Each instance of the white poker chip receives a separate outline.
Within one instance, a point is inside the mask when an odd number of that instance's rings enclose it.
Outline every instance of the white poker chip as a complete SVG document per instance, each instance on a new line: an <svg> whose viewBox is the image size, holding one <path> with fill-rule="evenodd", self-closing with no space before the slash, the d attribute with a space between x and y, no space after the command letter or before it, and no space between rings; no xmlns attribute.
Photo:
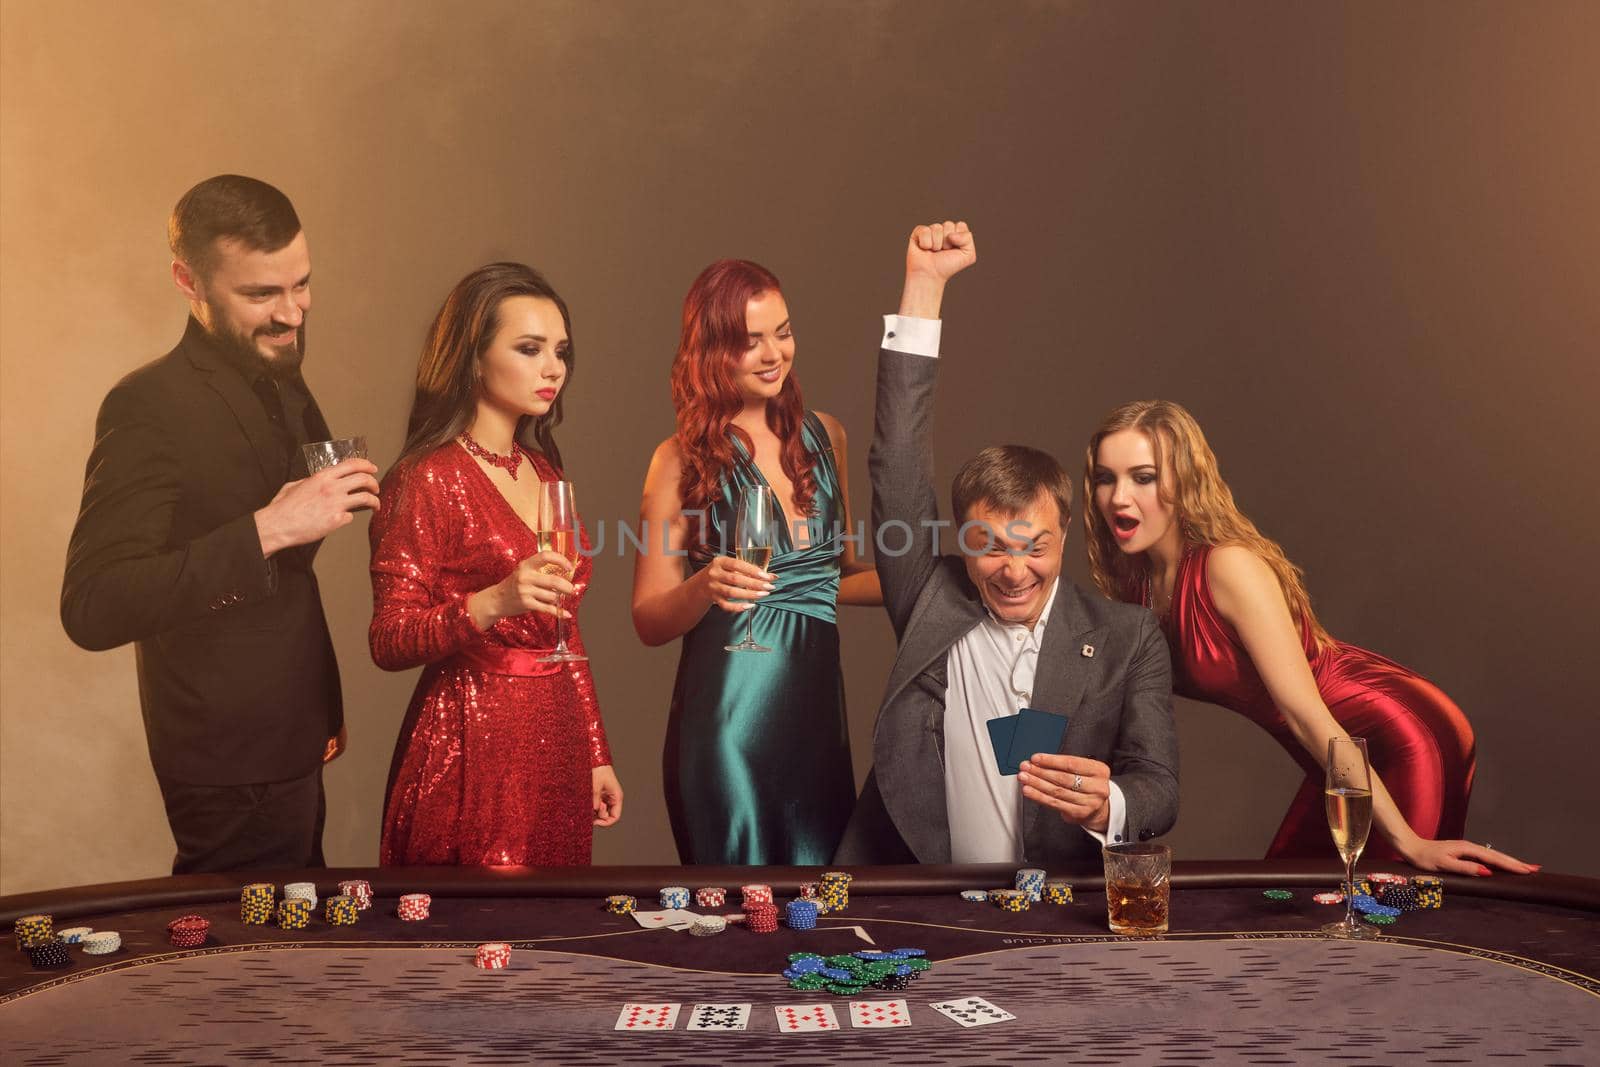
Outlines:
<svg viewBox="0 0 1600 1067"><path fill-rule="evenodd" d="M120 934L114 931L96 931L85 935L81 942L82 949L86 954L97 955L113 953L120 949L122 944Z"/></svg>
<svg viewBox="0 0 1600 1067"><path fill-rule="evenodd" d="M960 891L960 896L964 901L982 903L988 900L988 891L980 889L969 889Z"/></svg>
<svg viewBox="0 0 1600 1067"><path fill-rule="evenodd" d="M58 931L57 935L61 941L70 944L78 944L88 935L93 932L91 927L73 927Z"/></svg>

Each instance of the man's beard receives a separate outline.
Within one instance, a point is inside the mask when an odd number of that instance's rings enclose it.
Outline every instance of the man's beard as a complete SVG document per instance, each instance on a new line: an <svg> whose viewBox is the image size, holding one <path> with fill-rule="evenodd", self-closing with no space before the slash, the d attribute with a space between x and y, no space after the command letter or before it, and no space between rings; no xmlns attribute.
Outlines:
<svg viewBox="0 0 1600 1067"><path fill-rule="evenodd" d="M258 337L281 336L268 330L259 330L253 335L234 333L226 324L219 308L209 307L211 321L207 331L213 342L233 353L249 365L261 365L270 375L281 380L291 379L298 375L306 349L305 322L293 329L297 335L293 345L273 346L278 354L272 357L264 355L256 342Z"/></svg>

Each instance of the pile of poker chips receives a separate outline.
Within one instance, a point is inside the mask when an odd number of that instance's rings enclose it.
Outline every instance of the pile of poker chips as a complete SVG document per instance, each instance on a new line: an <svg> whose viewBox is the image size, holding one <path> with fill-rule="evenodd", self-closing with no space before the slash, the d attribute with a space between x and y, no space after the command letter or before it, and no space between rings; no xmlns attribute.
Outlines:
<svg viewBox="0 0 1600 1067"><path fill-rule="evenodd" d="M1425 876L1412 877L1411 886L1417 891L1418 901L1418 907L1422 909L1442 909L1443 897L1443 886L1442 879L1436 876Z"/></svg>
<svg viewBox="0 0 1600 1067"><path fill-rule="evenodd" d="M313 909L312 902L298 898L286 899L279 903L277 910L277 922L282 929L303 929L308 928Z"/></svg>
<svg viewBox="0 0 1600 1067"><path fill-rule="evenodd" d="M423 893L404 894L399 898L397 912L399 918L404 921L419 921L428 919L430 914L431 896Z"/></svg>
<svg viewBox="0 0 1600 1067"><path fill-rule="evenodd" d="M774 894L770 885L762 884L750 884L741 887L742 904L747 912L751 905L770 905L774 903Z"/></svg>
<svg viewBox="0 0 1600 1067"><path fill-rule="evenodd" d="M285 883L283 894L284 899L301 899L309 901L312 907L316 907L318 900L315 884L310 882Z"/></svg>
<svg viewBox="0 0 1600 1067"><path fill-rule="evenodd" d="M1023 868L1016 872L1014 882L1014 888L1028 893L1031 903L1036 903L1041 900L1044 885L1047 874L1046 870L1033 868Z"/></svg>
<svg viewBox="0 0 1600 1067"><path fill-rule="evenodd" d="M798 888L798 894L800 899L809 900L820 900L820 882L802 882Z"/></svg>
<svg viewBox="0 0 1600 1067"><path fill-rule="evenodd" d="M272 917L275 898L275 886L270 883L253 883L244 886L241 892L240 909L241 922L248 925L266 925Z"/></svg>
<svg viewBox="0 0 1600 1067"><path fill-rule="evenodd" d="M119 950L122 944L120 934L115 931L97 931L84 936L81 943L82 950L85 954L94 955L105 955L113 953Z"/></svg>
<svg viewBox="0 0 1600 1067"><path fill-rule="evenodd" d="M344 895L337 895L328 898L324 903L324 918L331 925L353 925L357 922L359 909L355 898Z"/></svg>
<svg viewBox="0 0 1600 1067"><path fill-rule="evenodd" d="M19 917L14 924L14 936L18 949L27 950L47 942L54 938L53 915L36 914Z"/></svg>
<svg viewBox="0 0 1600 1067"><path fill-rule="evenodd" d="M777 907L770 903L758 903L745 906L746 928L753 933L762 934L775 933L779 928Z"/></svg>
<svg viewBox="0 0 1600 1067"><path fill-rule="evenodd" d="M849 888L853 876L845 872L831 871L821 875L819 892L824 914L845 910L849 903Z"/></svg>
<svg viewBox="0 0 1600 1067"><path fill-rule="evenodd" d="M169 939L173 945L182 948L194 948L204 944L208 935L210 924L209 920L201 916L192 914L180 917L170 922L167 927Z"/></svg>
<svg viewBox="0 0 1600 1067"><path fill-rule="evenodd" d="M70 945L81 944L85 937L92 933L92 927L73 927L58 931L56 936L64 943Z"/></svg>
<svg viewBox="0 0 1600 1067"><path fill-rule="evenodd" d="M697 906L702 907L723 907L726 901L726 889L721 887L702 887L695 890L694 898Z"/></svg>
<svg viewBox="0 0 1600 1067"><path fill-rule="evenodd" d="M727 921L724 917L714 915L696 917L689 929L689 933L694 936L711 936L722 933L726 929Z"/></svg>
<svg viewBox="0 0 1600 1067"><path fill-rule="evenodd" d="M851 954L825 957L812 953L796 953L788 956L789 966L781 973L792 989L810 992L824 991L843 996L855 996L868 989L902 991L932 966L923 949L903 948L889 951L862 951Z"/></svg>
<svg viewBox="0 0 1600 1067"><path fill-rule="evenodd" d="M339 882L339 890L341 894L354 898L359 910L369 910L373 904L373 896L370 884L367 880L354 879Z"/></svg>
<svg viewBox="0 0 1600 1067"><path fill-rule="evenodd" d="M605 901L605 909L609 914L622 915L632 914L636 909L637 905L636 898L630 895L619 894L608 896Z"/></svg>
<svg viewBox="0 0 1600 1067"><path fill-rule="evenodd" d="M673 910L685 909L689 906L690 898L690 892L686 887L678 886L668 886L660 889L658 895L659 905L662 909Z"/></svg>
<svg viewBox="0 0 1600 1067"><path fill-rule="evenodd" d="M1064 881L1049 881L1043 885L1043 900L1053 904L1072 904L1074 900L1071 884Z"/></svg>
<svg viewBox="0 0 1600 1067"><path fill-rule="evenodd" d="M26 949L31 965L37 969L52 969L67 966L71 961L66 942L56 936L52 935L45 940L37 941Z"/></svg>
<svg viewBox="0 0 1600 1067"><path fill-rule="evenodd" d="M802 930L814 929L817 925L817 920L820 908L816 900L796 899L788 902L785 911L785 922L791 929Z"/></svg>
<svg viewBox="0 0 1600 1067"><path fill-rule="evenodd" d="M1387 884L1382 887L1377 895L1378 902L1386 906L1396 908L1403 912L1421 909L1419 891L1411 885L1402 883L1400 884Z"/></svg>
<svg viewBox="0 0 1600 1067"><path fill-rule="evenodd" d="M511 945L504 943L486 943L478 946L476 950L475 964L478 968L491 970L504 969L509 966L511 955Z"/></svg>
<svg viewBox="0 0 1600 1067"><path fill-rule="evenodd" d="M961 898L965 901L973 903L986 903L989 899L989 891L981 889L969 889L960 891Z"/></svg>
<svg viewBox="0 0 1600 1067"><path fill-rule="evenodd" d="M1029 910L1032 900L1028 891L1017 889L998 889L990 892L990 898L1003 910L1010 912L1020 912Z"/></svg>

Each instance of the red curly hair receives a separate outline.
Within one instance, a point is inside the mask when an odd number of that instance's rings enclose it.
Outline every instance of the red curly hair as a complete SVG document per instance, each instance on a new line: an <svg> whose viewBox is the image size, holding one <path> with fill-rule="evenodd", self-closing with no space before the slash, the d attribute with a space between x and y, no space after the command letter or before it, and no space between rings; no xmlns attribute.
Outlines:
<svg viewBox="0 0 1600 1067"><path fill-rule="evenodd" d="M707 267L694 281L685 299L680 340L671 373L671 393L676 416L676 438L683 467L678 491L684 511L707 510L720 495L720 481L737 461L731 434L754 456L754 443L746 432L732 423L746 403L737 381L738 366L748 346L747 304L763 292L782 292L778 279L762 266L745 260L720 260ZM802 435L804 408L799 384L791 369L778 396L767 402L766 423L780 441L780 466L794 486L795 500L803 514L809 515L817 487ZM706 531L702 528L690 532L696 544L704 544Z"/></svg>

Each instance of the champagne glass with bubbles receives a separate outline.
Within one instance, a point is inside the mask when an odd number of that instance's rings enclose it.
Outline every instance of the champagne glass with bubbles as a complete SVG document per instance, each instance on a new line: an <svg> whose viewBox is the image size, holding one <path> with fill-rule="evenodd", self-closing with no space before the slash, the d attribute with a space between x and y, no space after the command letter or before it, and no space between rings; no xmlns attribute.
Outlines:
<svg viewBox="0 0 1600 1067"><path fill-rule="evenodd" d="M771 489L767 486L754 485L741 488L739 495L734 535L733 551L736 558L766 571L770 564L777 527L774 521L774 497ZM746 618L746 634L741 642L724 647L728 652L770 652L771 649L756 642L753 637L753 614L756 609L752 601L751 606L743 611Z"/></svg>
<svg viewBox="0 0 1600 1067"><path fill-rule="evenodd" d="M1338 936L1355 938L1376 936L1375 929L1356 920L1353 905L1355 890L1353 878L1355 864L1365 847L1372 823L1373 799L1366 739L1361 737L1336 737L1329 740L1325 779L1325 804L1327 819L1335 846L1345 863L1345 882L1346 914L1343 921L1323 925L1322 932Z"/></svg>
<svg viewBox="0 0 1600 1067"><path fill-rule="evenodd" d="M579 550L579 525L572 484L565 481L541 482L537 523L535 533L540 550L554 552L562 556L575 568ZM586 661L587 657L568 648L565 637L563 614L566 596L558 596L557 642L552 652L538 658L537 662L561 663ZM544 568L547 573L571 573L551 563Z"/></svg>

